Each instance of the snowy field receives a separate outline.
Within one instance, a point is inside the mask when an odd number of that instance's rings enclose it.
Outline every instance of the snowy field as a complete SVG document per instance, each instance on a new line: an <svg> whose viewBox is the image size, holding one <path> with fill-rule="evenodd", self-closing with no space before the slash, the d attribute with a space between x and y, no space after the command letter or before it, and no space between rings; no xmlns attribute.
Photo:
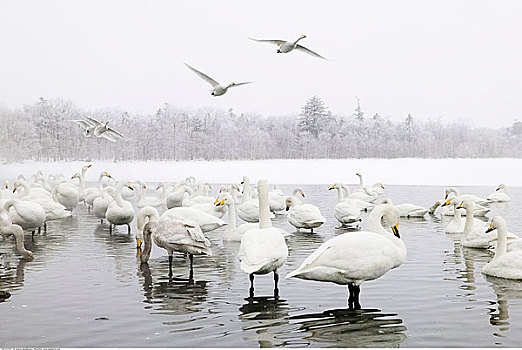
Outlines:
<svg viewBox="0 0 522 350"><path fill-rule="evenodd" d="M267 178L271 183L288 184L329 184L339 181L347 183L357 183L356 171L362 173L367 184L378 182L393 185L472 185L495 186L502 183L512 186L522 186L522 159L507 159L356 159L334 160L329 159L311 160L267 160L245 161L197 161L125 162L116 163L107 161L87 163L83 162L34 162L10 163L0 165L0 179L13 179L19 174L30 175L40 169L45 173L61 173L71 176L85 164L93 164L87 175L87 181L96 181L100 171L107 171L116 178L127 178L132 181L138 179L151 182L174 181L189 176L194 176L201 181L213 183L236 183L241 181L243 175L249 175L253 182L260 178Z"/></svg>

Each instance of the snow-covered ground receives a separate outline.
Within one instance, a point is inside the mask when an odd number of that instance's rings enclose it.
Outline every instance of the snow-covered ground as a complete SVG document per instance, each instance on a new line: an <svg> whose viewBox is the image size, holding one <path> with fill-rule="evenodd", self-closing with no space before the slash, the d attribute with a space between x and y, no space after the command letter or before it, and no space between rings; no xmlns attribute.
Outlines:
<svg viewBox="0 0 522 350"><path fill-rule="evenodd" d="M213 183L225 183L240 182L243 175L249 175L252 181L266 177L271 183L288 184L331 184L338 181L349 183L358 183L356 172L362 172L366 183L381 182L385 184L408 185L478 185L495 186L502 183L512 186L522 186L522 159L349 159L341 160L322 159L318 160L267 160L245 161L197 161L127 162L114 163L109 161L88 163L82 162L31 162L0 164L0 179L12 179L21 173L28 176L40 169L45 173L61 173L70 176L79 171L82 165L93 164L87 173L87 181L96 181L100 171L107 171L116 178L126 178L132 181L139 179L152 182L173 181L190 176L194 176L201 181Z"/></svg>

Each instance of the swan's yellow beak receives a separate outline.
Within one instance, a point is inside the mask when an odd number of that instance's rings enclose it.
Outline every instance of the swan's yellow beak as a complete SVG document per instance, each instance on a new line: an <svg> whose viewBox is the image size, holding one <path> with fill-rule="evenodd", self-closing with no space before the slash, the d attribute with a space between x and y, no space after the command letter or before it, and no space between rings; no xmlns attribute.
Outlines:
<svg viewBox="0 0 522 350"><path fill-rule="evenodd" d="M301 197L305 197L305 195L303 191L302 191L299 193L303 196Z"/></svg>
<svg viewBox="0 0 522 350"><path fill-rule="evenodd" d="M141 251L142 242L141 241L139 238L136 238L137 243L137 247L138 251Z"/></svg>
<svg viewBox="0 0 522 350"><path fill-rule="evenodd" d="M73 179L78 177L77 174L75 174L70 178Z"/></svg>
<svg viewBox="0 0 522 350"><path fill-rule="evenodd" d="M328 189L330 190L335 189L335 186L333 185Z"/></svg>
<svg viewBox="0 0 522 350"><path fill-rule="evenodd" d="M128 185L128 188L132 190L134 190L134 188L130 185Z"/></svg>
<svg viewBox="0 0 522 350"><path fill-rule="evenodd" d="M111 178L113 177L109 174L110 173L105 172L105 176Z"/></svg>
<svg viewBox="0 0 522 350"><path fill-rule="evenodd" d="M8 189L8 182L6 182L5 185L5 189Z"/></svg>
<svg viewBox="0 0 522 350"><path fill-rule="evenodd" d="M444 204L441 205L444 206L450 205L450 200L446 200L444 203Z"/></svg>
<svg viewBox="0 0 522 350"><path fill-rule="evenodd" d="M90 164L85 167L88 168L89 168L93 165L91 164Z"/></svg>
<svg viewBox="0 0 522 350"><path fill-rule="evenodd" d="M302 35L301 37L304 38L306 38L306 35Z"/></svg>
<svg viewBox="0 0 522 350"><path fill-rule="evenodd" d="M456 209L463 209L463 203L461 202L457 207Z"/></svg>
<svg viewBox="0 0 522 350"><path fill-rule="evenodd" d="M219 202L219 201L216 197L216 199L214 203L216 206Z"/></svg>
<svg viewBox="0 0 522 350"><path fill-rule="evenodd" d="M384 185L382 184L379 186L383 189L385 189Z"/></svg>
<svg viewBox="0 0 522 350"><path fill-rule="evenodd" d="M15 193L17 189L15 186L13 189L13 193Z"/></svg>
<svg viewBox="0 0 522 350"><path fill-rule="evenodd" d="M392 227L392 230L394 234L397 238L400 238L399 230L398 227L399 223L397 220L397 224L396 222L395 226Z"/></svg>
<svg viewBox="0 0 522 350"><path fill-rule="evenodd" d="M486 231L486 233L488 233L494 230L494 229L490 223L490 225L489 227Z"/></svg>
<svg viewBox="0 0 522 350"><path fill-rule="evenodd" d="M142 186L145 190L147 187L145 183L143 183Z"/></svg>

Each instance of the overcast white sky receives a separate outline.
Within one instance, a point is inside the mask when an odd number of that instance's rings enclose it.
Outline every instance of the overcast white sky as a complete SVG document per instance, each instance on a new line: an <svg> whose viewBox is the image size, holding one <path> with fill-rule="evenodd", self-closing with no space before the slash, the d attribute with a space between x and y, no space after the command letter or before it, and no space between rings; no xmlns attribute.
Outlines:
<svg viewBox="0 0 522 350"><path fill-rule="evenodd" d="M522 1L183 1L4 1L0 1L0 103L12 107L34 102L40 97L64 97L85 108L120 107L132 112L153 112L165 102L187 107L212 106L232 108L237 112L255 112L265 115L284 115L298 112L307 99L313 95L322 97L333 113L346 114L353 112L357 95L368 115L376 112L400 120L410 113L420 119L441 117L446 120L463 119L475 125L508 126L515 118L522 119ZM303 34L308 35L301 44L329 58L324 61L302 53L276 54L276 46L249 41L247 37L271 39L295 39ZM222 83L252 81L256 83L229 90L223 97L210 96L210 86L185 67L185 61Z"/></svg>

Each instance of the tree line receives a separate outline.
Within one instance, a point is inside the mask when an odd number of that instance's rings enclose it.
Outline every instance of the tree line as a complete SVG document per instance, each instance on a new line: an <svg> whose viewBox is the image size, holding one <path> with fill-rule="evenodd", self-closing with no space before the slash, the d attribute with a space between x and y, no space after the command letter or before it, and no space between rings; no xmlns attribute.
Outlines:
<svg viewBox="0 0 522 350"><path fill-rule="evenodd" d="M343 115L333 115L318 96L312 96L296 115L271 117L210 108L184 109L166 103L153 114L132 114L120 109L85 110L64 99L41 99L33 104L14 109L0 106L0 160L9 162L23 160L49 161L98 160L130 161L137 160L227 160L246 159L379 158L459 158L520 157L522 148L522 122L516 120L511 127L498 129L471 126L462 121L446 122L439 119L422 121L409 114L401 121L393 121L378 114L366 116L358 101L354 112ZM81 119L85 114L103 122L110 121L109 126L125 135L126 139L114 143L102 138L84 137L82 128L71 121Z"/></svg>

